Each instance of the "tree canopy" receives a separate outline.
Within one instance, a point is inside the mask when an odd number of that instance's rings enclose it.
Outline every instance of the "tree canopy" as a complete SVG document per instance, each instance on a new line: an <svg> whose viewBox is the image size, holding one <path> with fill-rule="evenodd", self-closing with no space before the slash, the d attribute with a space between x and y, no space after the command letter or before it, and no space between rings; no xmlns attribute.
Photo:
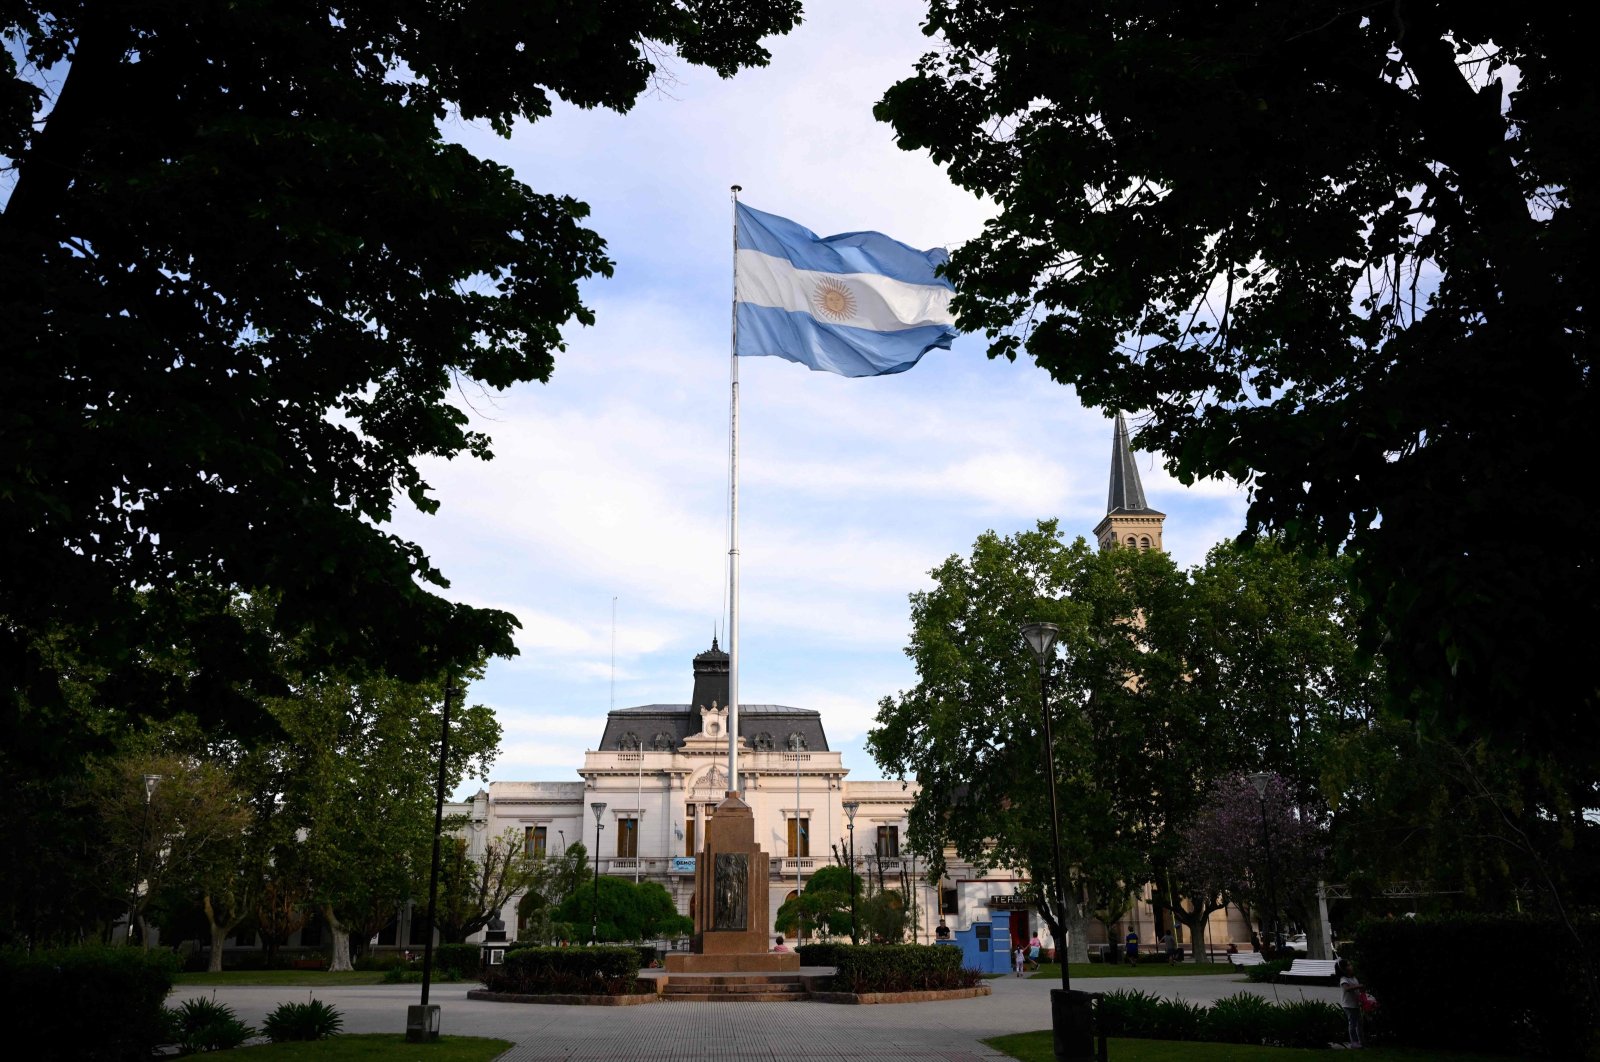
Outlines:
<svg viewBox="0 0 1600 1062"><path fill-rule="evenodd" d="M294 855L311 888L311 903L327 923L333 942L331 969L350 969L352 939L359 946L384 927L406 900L426 896L434 822L435 778L427 765L438 763L443 682L407 683L370 677L359 682L329 677L307 686L297 697L273 704L289 739L282 748L285 812L299 833L293 843ZM467 775L485 778L500 741L500 727L489 707L453 704L445 789L454 790Z"/></svg>
<svg viewBox="0 0 1600 1062"><path fill-rule="evenodd" d="M1600 619L1593 495L1578 468L1594 445L1594 336L1586 321L1595 273L1593 61L1575 9L1429 0L1358 6L1328 1L1125 4L1111 0L930 0L927 30L945 41L878 104L905 149L929 151L960 185L993 199L999 211L951 260L960 327L987 332L992 357L1026 352L1093 406L1142 412L1138 443L1164 455L1181 480L1229 475L1251 486L1250 526L1329 547L1352 543L1370 646L1381 643L1400 705L1434 734L1488 734L1503 747L1546 749L1591 782L1600 751L1595 675L1557 662L1582 658Z"/></svg>
<svg viewBox="0 0 1600 1062"><path fill-rule="evenodd" d="M942 875L946 845L978 868L1025 867L1037 892L1034 899L1058 941L1083 925L1099 896L1143 878L1144 856L1137 834L1141 809L1151 809L1155 790L1145 773L1158 763L1147 755L1141 707L1161 701L1169 687L1156 680L1157 657L1149 654L1150 684L1117 695L1128 669L1107 664L1129 645L1110 624L1095 627L1088 589L1097 557L1082 540L1064 544L1054 522L1042 522L1038 529L1002 539L991 532L979 537L970 558L954 556L933 571L934 589L912 595L912 641L907 650L918 670L918 685L882 702L866 745L882 769L898 777L916 777L920 788L910 813L913 836L921 839L930 876ZM1056 622L1070 667L1052 661L1050 679L1054 748L1043 747L1039 672L1018 631L1030 619ZM1056 908L1050 822L1046 791L1047 768L1057 774L1067 910ZM1163 554L1116 550L1114 559L1151 569L1172 567ZM1091 690L1105 695L1128 712L1100 712L1110 699L1084 709ZM1081 952L1084 936L1080 930L1071 937ZM1124 621L1133 610L1108 610Z"/></svg>
<svg viewBox="0 0 1600 1062"><path fill-rule="evenodd" d="M433 591L449 584L419 548L383 528L399 499L427 513L436 507L417 465L422 458L492 453L461 408L478 391L549 378L565 324L591 322L578 282L612 271L601 236L582 226L588 207L571 197L542 193L441 135L445 120L484 121L502 133L549 114L555 101L627 111L672 54L725 75L768 61L761 40L798 22L799 0L652 0L622 5L386 2L197 4L159 0L100 3L25 0L0 12L0 153L10 164L0 224L0 321L5 325L6 377L0 396L0 534L10 569L0 588L0 667L9 677L5 720L38 746L48 725L27 713L58 703L59 672L38 639L65 628L96 658L137 671L151 646L191 643L198 669L239 668L264 650L220 615L195 628L170 596L198 577L232 590L277 592L281 627L307 633L324 661L418 680L489 654L512 654L510 614L453 603ZM145 707L217 715L234 700Z"/></svg>
<svg viewBox="0 0 1600 1062"><path fill-rule="evenodd" d="M910 818L933 875L941 873L946 845L976 866L1026 869L1034 901L1059 941L1064 925L1081 957L1086 921L1097 912L1115 912L1145 881L1155 884L1154 899L1196 932L1222 900L1214 881L1182 857L1206 796L1207 781L1228 773L1277 768L1298 803L1309 805L1322 780L1325 744L1367 724L1371 666L1360 663L1341 601L1340 560L1286 553L1275 540L1218 546L1193 573L1180 572L1165 554L1117 548L1095 553L1082 539L1067 544L1052 520L1031 532L980 535L970 557L952 557L932 572L935 588L912 595L912 656L920 679L914 688L882 701L867 747L883 770L921 784ZM1055 746L1044 761L1038 671L1018 629L1035 618L1059 624L1061 653L1051 664L1049 684ZM1052 838L1045 782L1047 767L1057 773L1066 911L1055 908Z"/></svg>
<svg viewBox="0 0 1600 1062"><path fill-rule="evenodd" d="M579 883L575 889L559 906L555 914L557 920L571 924L579 934L586 935L597 910L596 931L601 942L638 941L685 935L692 931L693 922L678 913L671 897L660 883L648 881L637 883L609 875L602 875L591 883ZM598 892L598 910L594 904Z"/></svg>

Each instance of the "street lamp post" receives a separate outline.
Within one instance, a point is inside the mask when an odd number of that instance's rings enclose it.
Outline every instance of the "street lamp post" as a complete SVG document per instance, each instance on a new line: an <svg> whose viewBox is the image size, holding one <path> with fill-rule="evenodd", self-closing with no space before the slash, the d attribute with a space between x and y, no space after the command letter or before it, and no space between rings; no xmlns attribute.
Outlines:
<svg viewBox="0 0 1600 1062"><path fill-rule="evenodd" d="M451 709L452 700L457 691L452 676L447 673L444 680L441 713L441 736L435 795L435 820L433 829L421 987L419 1004L407 1007L406 1042L427 1042L439 1039L443 1008L429 1002L433 968L434 940L437 910L437 889L440 864L444 798L447 778Z"/></svg>
<svg viewBox="0 0 1600 1062"><path fill-rule="evenodd" d="M596 839L594 859L594 870L591 921L591 946L597 945L598 905L599 852L600 848L600 833L603 828L601 818L607 806L605 802L592 802L590 806L595 818L596 827Z"/></svg>
<svg viewBox="0 0 1600 1062"><path fill-rule="evenodd" d="M809 852L808 832L802 829L801 808L801 766L804 743L797 733L789 738L789 754L794 758L795 770L794 849L796 884L797 944L804 941L804 925L802 860Z"/></svg>
<svg viewBox="0 0 1600 1062"><path fill-rule="evenodd" d="M1270 927L1263 925L1263 929L1268 930L1274 959L1280 949L1277 911L1276 906L1273 854L1268 823L1266 795L1270 786L1271 776L1269 772L1257 772L1247 776L1248 780L1257 793L1260 804L1264 851L1266 862L1268 903Z"/></svg>
<svg viewBox="0 0 1600 1062"><path fill-rule="evenodd" d="M903 837L904 843L910 854L910 875L905 882L911 913L911 938L913 942L919 943L920 926L919 909L920 892L917 882L917 853L911 846L909 814L904 820Z"/></svg>
<svg viewBox="0 0 1600 1062"><path fill-rule="evenodd" d="M848 850L849 854L848 859L849 865L847 869L850 876L852 933L852 944L859 944L859 937L857 923L857 909L856 905L857 883L854 868L854 845L853 841L854 819L859 806L859 801L846 801L841 805L847 818L847 827L849 835Z"/></svg>
<svg viewBox="0 0 1600 1062"><path fill-rule="evenodd" d="M1062 988L1051 990L1051 1002L1054 1054L1057 1062L1076 1062L1093 1057L1093 1043L1089 994L1071 990L1066 937L1067 908L1064 899L1064 879L1053 740L1052 714L1048 697L1049 672L1059 631L1055 623L1031 622L1021 627L1021 633L1032 651L1039 667L1045 762L1052 837L1055 904L1061 932L1056 942L1056 956L1061 968Z"/></svg>
<svg viewBox="0 0 1600 1062"><path fill-rule="evenodd" d="M139 888L143 872L142 863L143 848L148 844L148 831L153 795L163 776L158 774L144 774L142 778L145 797L144 810L136 853L135 871L130 900L126 941L130 946L133 942Z"/></svg>

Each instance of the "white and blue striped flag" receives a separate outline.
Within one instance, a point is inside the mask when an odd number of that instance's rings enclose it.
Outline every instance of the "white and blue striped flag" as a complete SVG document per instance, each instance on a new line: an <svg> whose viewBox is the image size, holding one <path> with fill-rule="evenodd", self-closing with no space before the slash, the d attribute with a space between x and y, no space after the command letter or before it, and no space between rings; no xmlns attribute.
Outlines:
<svg viewBox="0 0 1600 1062"><path fill-rule="evenodd" d="M877 232L851 232L823 238L794 222L738 203L736 221L735 305L737 326L737 356L778 356L816 370L852 377L893 374L913 367L928 350L949 349L956 334L950 304L954 285L934 272L949 257L943 249L919 251Z"/></svg>

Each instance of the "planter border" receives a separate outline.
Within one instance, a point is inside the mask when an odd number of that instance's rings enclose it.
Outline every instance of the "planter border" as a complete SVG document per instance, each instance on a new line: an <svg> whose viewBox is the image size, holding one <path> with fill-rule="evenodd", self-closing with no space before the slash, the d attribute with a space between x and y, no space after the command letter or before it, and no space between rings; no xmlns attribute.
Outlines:
<svg viewBox="0 0 1600 1062"><path fill-rule="evenodd" d="M814 991L810 994L811 1001L822 1003L866 1005L910 1003L956 1000L992 995L992 986L980 985L972 988L941 990L925 990L902 992L862 993Z"/></svg>
<svg viewBox="0 0 1600 1062"><path fill-rule="evenodd" d="M535 994L493 992L484 989L468 990L467 998L474 1000L512 1003L593 1006L630 1006L657 1002L659 997L656 993L620 995Z"/></svg>

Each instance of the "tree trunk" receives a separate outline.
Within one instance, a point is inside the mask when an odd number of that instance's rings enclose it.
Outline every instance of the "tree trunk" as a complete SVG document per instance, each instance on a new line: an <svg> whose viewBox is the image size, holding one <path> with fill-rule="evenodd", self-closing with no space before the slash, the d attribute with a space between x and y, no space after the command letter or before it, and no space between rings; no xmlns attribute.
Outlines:
<svg viewBox="0 0 1600 1062"><path fill-rule="evenodd" d="M203 895L203 907L210 931L211 941L211 949L207 971L219 974L222 970L223 944L228 934L232 932L243 919L242 913L225 923L220 922L216 916L216 909L210 892Z"/></svg>
<svg viewBox="0 0 1600 1062"><path fill-rule="evenodd" d="M1068 904L1067 922L1068 936L1067 958L1068 962L1087 963L1089 959L1087 936L1087 927L1091 917L1081 904Z"/></svg>
<svg viewBox="0 0 1600 1062"><path fill-rule="evenodd" d="M208 964L208 973L221 973L223 969L223 959L224 943L228 933L213 921L210 924L210 935L211 945Z"/></svg>
<svg viewBox="0 0 1600 1062"><path fill-rule="evenodd" d="M323 914L331 936L332 948L329 971L352 971L350 943L350 928L337 919L331 904L324 904Z"/></svg>
<svg viewBox="0 0 1600 1062"><path fill-rule="evenodd" d="M1169 908L1175 923L1182 926L1188 932L1194 962L1211 962L1205 934L1206 927L1211 914L1219 908L1206 907L1193 911L1184 908L1181 904L1177 907Z"/></svg>

